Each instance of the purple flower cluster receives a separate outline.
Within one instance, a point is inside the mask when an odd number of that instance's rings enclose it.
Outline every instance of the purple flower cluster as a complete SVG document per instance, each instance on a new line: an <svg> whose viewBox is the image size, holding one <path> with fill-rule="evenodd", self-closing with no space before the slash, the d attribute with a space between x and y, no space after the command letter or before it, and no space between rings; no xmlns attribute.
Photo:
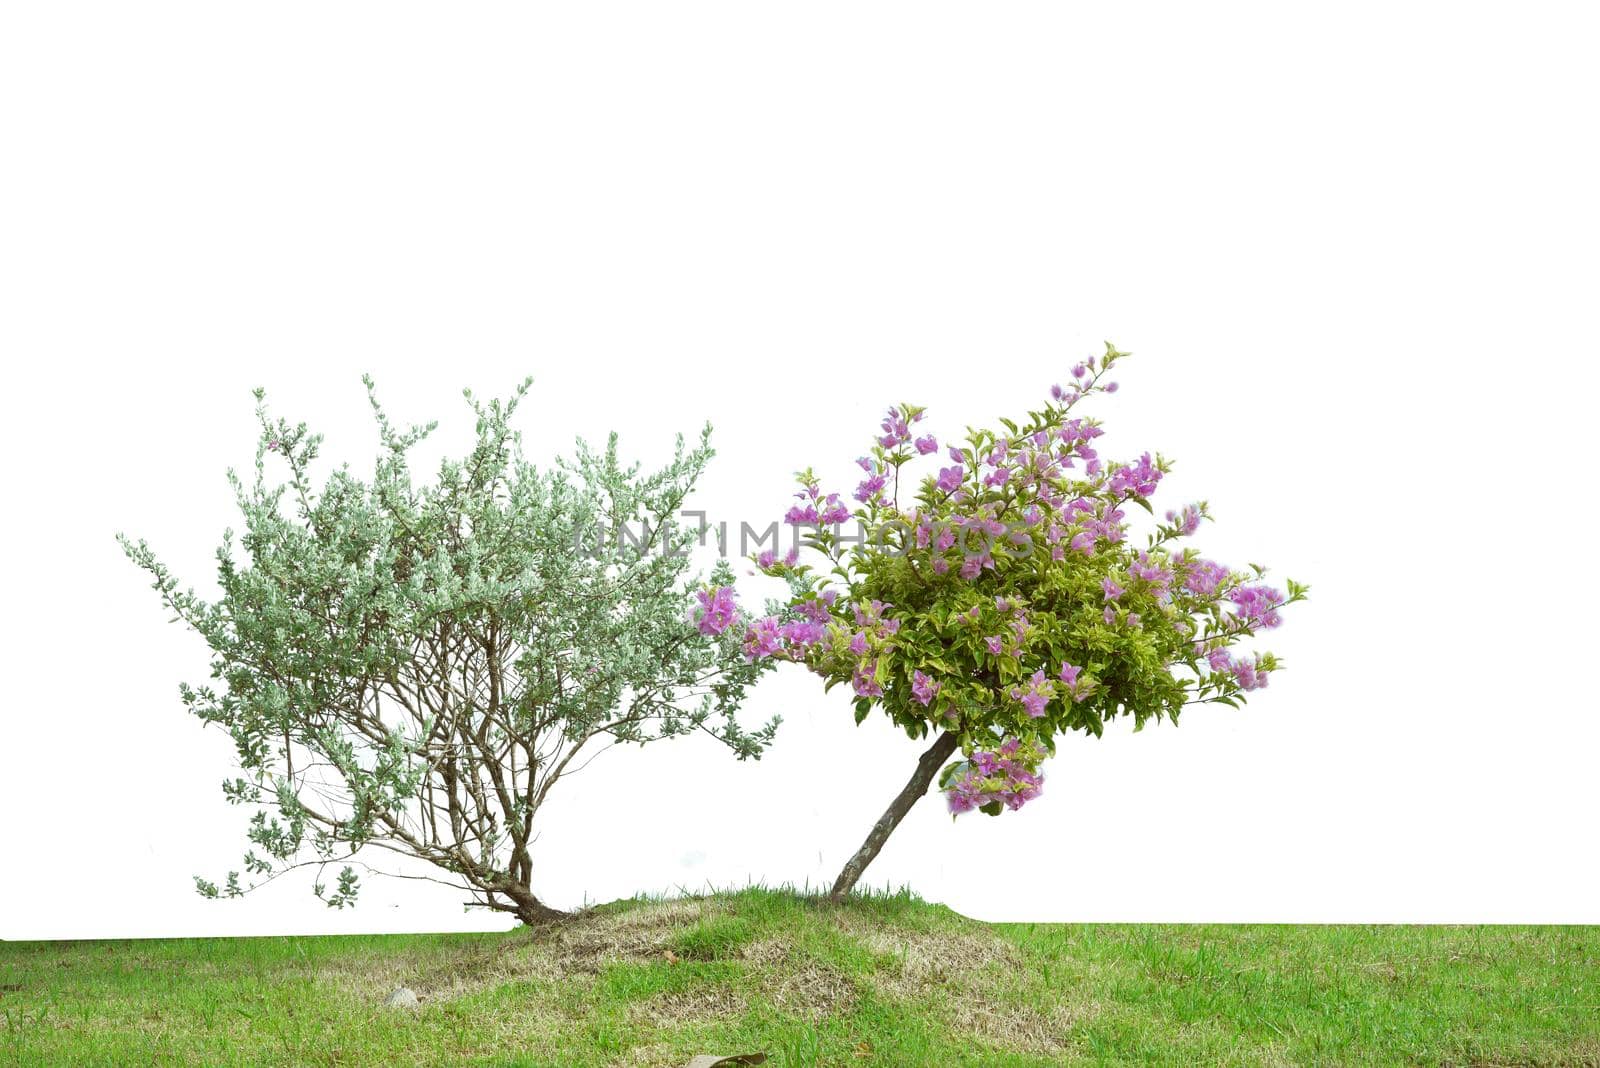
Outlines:
<svg viewBox="0 0 1600 1068"><path fill-rule="evenodd" d="M1129 611L1124 615L1120 615L1115 607L1108 605L1104 609L1102 616L1104 623L1108 625L1116 625L1120 617L1130 628L1137 629L1141 623L1141 616L1137 613Z"/></svg>
<svg viewBox="0 0 1600 1068"><path fill-rule="evenodd" d="M869 476L857 486L853 496L858 502L869 503L878 499L887 483L887 470L882 462L863 456L856 462Z"/></svg>
<svg viewBox="0 0 1600 1068"><path fill-rule="evenodd" d="M702 589L695 594L700 604L693 612L691 621L695 623L701 634L715 636L721 634L737 621L739 612L734 598L734 589L730 586L724 586L714 589Z"/></svg>
<svg viewBox="0 0 1600 1068"><path fill-rule="evenodd" d="M799 653L821 641L826 634L826 624L810 618L802 618L785 622L779 629L779 633L788 648Z"/></svg>
<svg viewBox="0 0 1600 1068"><path fill-rule="evenodd" d="M1200 559L1190 561L1187 566L1187 572L1184 583L1186 589L1199 596L1211 596L1221 583L1230 577L1231 572L1224 566L1208 560Z"/></svg>
<svg viewBox="0 0 1600 1068"><path fill-rule="evenodd" d="M890 636L898 632L901 621L887 617L886 613L891 606L879 600L873 600L865 603L857 603L852 606L853 615L858 626L872 629L881 636Z"/></svg>
<svg viewBox="0 0 1600 1068"><path fill-rule="evenodd" d="M776 616L769 615L753 621L746 629L743 639L743 647L746 658L752 661L771 656L783 655L791 659L801 659L809 648L822 641L826 634L826 625L813 619L804 618L782 621Z"/></svg>
<svg viewBox="0 0 1600 1068"><path fill-rule="evenodd" d="M1164 590L1171 584L1173 577L1172 571L1154 562L1147 551L1140 551L1134 564L1129 567L1130 574L1135 578Z"/></svg>
<svg viewBox="0 0 1600 1068"><path fill-rule="evenodd" d="M1110 481L1109 488L1114 495L1121 497L1133 495L1148 497L1153 494L1162 476L1162 472L1152 461L1149 453L1144 453L1138 462L1117 468Z"/></svg>
<svg viewBox="0 0 1600 1068"><path fill-rule="evenodd" d="M827 590L818 597L802 601L793 607L797 616L786 621L771 615L756 620L747 627L743 639L743 648L746 658L752 661L771 656L781 656L801 661L810 649L819 644L827 635L832 606L838 597L836 591Z"/></svg>
<svg viewBox="0 0 1600 1068"><path fill-rule="evenodd" d="M1069 541L1070 547L1087 555L1092 554L1098 543L1119 544L1126 537L1125 512L1108 504L1095 505L1080 497L1067 508L1068 522L1076 518L1079 528ZM1066 533L1061 530L1052 530L1047 536L1047 540L1059 541ZM1064 558L1064 552L1057 552L1052 555L1057 560Z"/></svg>
<svg viewBox="0 0 1600 1068"><path fill-rule="evenodd" d="M879 697L883 695L883 689L876 676L878 663L876 659L858 661L852 673L852 684L854 692L859 696L868 697Z"/></svg>
<svg viewBox="0 0 1600 1068"><path fill-rule="evenodd" d="M767 616L754 621L746 629L743 641L745 657L751 661L773 655L783 647L780 622L776 616Z"/></svg>
<svg viewBox="0 0 1600 1068"><path fill-rule="evenodd" d="M912 413L907 418L907 413L898 407L891 407L887 412L881 424L882 434L878 439L878 445L887 450L891 450L910 441L912 436L910 426L923 418L920 411ZM928 448L924 449L920 440L916 443L919 451L924 455L937 449L937 443L931 437L923 439L934 443Z"/></svg>
<svg viewBox="0 0 1600 1068"><path fill-rule="evenodd" d="M879 600L863 603L856 603L851 606L857 628L847 648L856 659L852 673L852 686L858 696L879 697L883 695L883 688L877 677L878 659L871 651L880 647L897 633L901 622L886 615L891 606Z"/></svg>
<svg viewBox="0 0 1600 1068"><path fill-rule="evenodd" d="M1084 700L1092 690L1093 684L1090 679L1081 676L1082 668L1063 661L1058 676L1067 694L1075 702Z"/></svg>
<svg viewBox="0 0 1600 1068"><path fill-rule="evenodd" d="M1198 505L1191 504L1183 507L1182 512L1168 511L1165 517L1168 523L1173 525L1177 534L1181 536L1188 536L1193 534L1198 528L1202 518Z"/></svg>
<svg viewBox="0 0 1600 1068"><path fill-rule="evenodd" d="M1248 626L1276 627L1283 621L1277 609L1284 603L1284 596L1281 591L1262 585L1252 586L1240 586L1229 592L1228 598L1237 608L1239 618L1245 621Z"/></svg>
<svg viewBox="0 0 1600 1068"><path fill-rule="evenodd" d="M802 491L794 495L803 503L790 507L784 520L791 525L810 525L833 526L844 523L850 516L849 509L841 501L837 493L822 495L818 483L812 480L802 482Z"/></svg>
<svg viewBox="0 0 1600 1068"><path fill-rule="evenodd" d="M1219 647L1210 651L1206 657L1207 662L1214 672L1232 674L1242 690L1250 691L1267 687L1269 670L1263 663L1260 654L1249 660L1234 657L1227 649Z"/></svg>
<svg viewBox="0 0 1600 1068"><path fill-rule="evenodd" d="M996 751L975 751L945 788L949 809L954 816L996 803L1014 811L1041 794L1043 777L1036 769L1046 754L1042 747L1031 745L1025 747L1017 738L1006 738Z"/></svg>
<svg viewBox="0 0 1600 1068"><path fill-rule="evenodd" d="M916 547L920 549L935 548L938 553L943 553L949 550L957 541L956 529L953 525L944 523L936 524L925 517L916 517L915 536ZM939 574L945 573L935 567Z"/></svg>
<svg viewBox="0 0 1600 1068"><path fill-rule="evenodd" d="M765 573L771 573L788 567L792 567L798 562L798 546L791 548L789 552L782 558L781 565L775 549L764 550L756 556L757 567Z"/></svg>
<svg viewBox="0 0 1600 1068"><path fill-rule="evenodd" d="M1030 677L1027 687L1013 687L1010 691L1011 697L1021 703L1027 715L1032 718L1040 718L1045 715L1046 707L1055 690L1054 684L1046 676L1043 670L1038 670Z"/></svg>

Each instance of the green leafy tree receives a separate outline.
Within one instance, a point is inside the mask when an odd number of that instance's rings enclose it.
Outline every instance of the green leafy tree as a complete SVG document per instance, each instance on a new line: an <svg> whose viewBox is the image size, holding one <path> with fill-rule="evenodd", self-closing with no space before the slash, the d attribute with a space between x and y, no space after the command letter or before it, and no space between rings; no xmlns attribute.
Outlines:
<svg viewBox="0 0 1600 1068"><path fill-rule="evenodd" d="M467 457L443 462L432 485L415 482L408 455L436 426L393 427L366 380L383 448L369 481L337 469L316 489L311 475L321 437L269 415L257 390L260 433L253 481L228 473L244 520L237 546L229 531L218 553L219 598L208 602L184 587L143 542L118 536L131 560L150 573L165 605L209 644L214 684L180 687L182 701L199 719L227 730L236 746L242 774L223 784L228 801L254 808L243 865L221 884L196 878L205 896L237 896L294 867L317 866L316 893L335 907L353 903L358 891L355 855L373 848L422 859L479 905L534 923L559 915L534 894L532 849L539 812L555 784L610 746L706 731L742 759L760 757L778 721L749 732L735 718L740 699L770 663L744 657L735 634L712 634L691 622L688 552L695 533L673 522L712 454L709 425L692 448L679 438L671 463L649 474L619 461L615 433L600 452L579 441L575 456L542 470L526 461L511 420L530 383L504 402L468 400L476 416L476 443ZM342 864L335 886L324 885L321 869ZM711 578L725 584L733 577L723 562Z"/></svg>
<svg viewBox="0 0 1600 1068"><path fill-rule="evenodd" d="M1195 703L1237 707L1282 665L1270 651L1238 656L1232 649L1281 623L1280 608L1306 598L1307 586L1289 580L1283 590L1264 584L1262 567L1226 568L1186 543L1210 514L1203 501L1169 511L1139 538L1131 522L1133 508L1155 517L1151 499L1170 464L1147 453L1132 462L1109 461L1099 454L1100 423L1074 413L1084 398L1118 389L1106 376L1126 355L1108 344L1102 356L1079 363L1038 409L993 428L973 429L943 449L914 404L890 408L861 466L865 474L849 506L807 470L787 521L808 534L786 558L767 551L756 559L764 573L787 579L791 598L775 612L744 626L744 641L756 656L802 662L831 686L850 686L858 724L877 708L912 738L934 738L908 780L839 874L830 895L846 897L912 806L938 781L954 815L978 810L996 816L1039 798L1044 784L1040 766L1065 734L1101 735L1107 722L1128 717L1137 731L1153 720L1174 722ZM840 525L854 519L862 536L846 539Z"/></svg>

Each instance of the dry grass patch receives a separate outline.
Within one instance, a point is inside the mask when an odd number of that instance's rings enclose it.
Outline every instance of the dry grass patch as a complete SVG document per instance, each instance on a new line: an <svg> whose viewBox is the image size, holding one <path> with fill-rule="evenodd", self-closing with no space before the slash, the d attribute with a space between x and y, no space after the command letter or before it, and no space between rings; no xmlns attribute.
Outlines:
<svg viewBox="0 0 1600 1068"><path fill-rule="evenodd" d="M883 994L901 1003L923 1006L942 1003L941 1015L955 1032L1010 1051L1055 1055L1063 1050L1070 1027L1097 1014L1099 1006L1076 986L1031 997L1017 986L1029 967L1020 949L1011 942L982 930L911 929L861 926L854 933L863 946L892 963L875 974L872 982Z"/></svg>
<svg viewBox="0 0 1600 1068"><path fill-rule="evenodd" d="M816 1021L851 1012L855 1006L858 996L855 984L839 971L818 961L806 959L795 962L794 966L775 974L769 973L758 977L758 986L779 1009L794 1016Z"/></svg>
<svg viewBox="0 0 1600 1068"><path fill-rule="evenodd" d="M714 901L679 900L621 910L594 910L577 914L571 920L531 930L508 932L504 941L457 951L398 955L353 955L350 959L309 968L306 974L356 1001L376 1003L398 986L410 987L423 1003L447 1001L507 983L534 980L555 983L574 976L597 976L605 965L618 962L637 963L661 958L674 937L704 917L728 911L725 903Z"/></svg>
<svg viewBox="0 0 1600 1068"><path fill-rule="evenodd" d="M1066 1048L1068 1031L1080 1018L1064 1005L1056 1004L1043 1009L1023 1004L1011 1003L993 995L986 997L956 997L949 1002L943 1015L954 1032L1008 1051L1041 1054L1058 1054Z"/></svg>
<svg viewBox="0 0 1600 1068"><path fill-rule="evenodd" d="M538 943L549 946L555 960L568 972L598 973L603 965L615 962L641 962L662 957L676 936L706 917L727 913L727 905L721 901L701 899L677 899L616 912L594 911L579 914L569 922L543 929L535 934Z"/></svg>
<svg viewBox="0 0 1600 1068"><path fill-rule="evenodd" d="M857 984L836 968L797 951L792 941L785 938L760 940L743 948L741 956L757 989L771 1000L774 1006L787 1013L815 1021L853 1011L858 998Z"/></svg>
<svg viewBox="0 0 1600 1068"><path fill-rule="evenodd" d="M394 956L358 955L336 964L324 964L309 970L313 977L342 994L363 1002L377 1003L400 985L412 989L422 1003L446 1001L505 983L532 980L558 981L564 974L548 954L524 932L509 934L504 942L445 952L419 952Z"/></svg>
<svg viewBox="0 0 1600 1068"><path fill-rule="evenodd" d="M676 1053L671 1046L665 1043L650 1043L633 1047L626 1055L626 1060L621 1063L634 1068L677 1068L683 1064L685 1058L680 1054Z"/></svg>
<svg viewBox="0 0 1600 1068"><path fill-rule="evenodd" d="M951 986L962 988L975 976L996 967L1021 967L1021 954L1014 945L996 937L952 932L913 932L868 928L856 935L861 944L879 956L891 958L898 966L879 973L879 984L898 997L918 996L931 988Z"/></svg>
<svg viewBox="0 0 1600 1068"><path fill-rule="evenodd" d="M690 1025L700 1024L742 1016L748 1008L746 998L724 986L717 986L659 994L630 1006L629 1015L640 1022L656 1027L674 1030Z"/></svg>

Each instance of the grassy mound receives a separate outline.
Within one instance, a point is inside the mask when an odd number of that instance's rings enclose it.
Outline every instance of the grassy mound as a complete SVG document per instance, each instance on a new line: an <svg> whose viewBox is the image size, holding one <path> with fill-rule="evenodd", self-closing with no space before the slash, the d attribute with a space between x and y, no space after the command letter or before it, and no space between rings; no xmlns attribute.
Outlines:
<svg viewBox="0 0 1600 1068"><path fill-rule="evenodd" d="M1351 1064L1600 1064L1600 928L984 925L904 895L858 899L839 909L789 892L750 890L705 898L614 903L550 928L497 934L0 944L0 1063L312 1065L481 1063L530 1066L683 1065L696 1053L766 1052L774 1065ZM403 984L422 999L416 1011L385 1010L382 998Z"/></svg>

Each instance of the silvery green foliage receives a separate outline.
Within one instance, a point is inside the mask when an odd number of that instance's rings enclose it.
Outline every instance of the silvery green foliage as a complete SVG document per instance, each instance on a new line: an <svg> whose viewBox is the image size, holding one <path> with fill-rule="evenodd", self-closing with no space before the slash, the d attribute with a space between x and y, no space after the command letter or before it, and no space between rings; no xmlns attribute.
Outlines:
<svg viewBox="0 0 1600 1068"><path fill-rule="evenodd" d="M687 619L692 586L687 552L696 532L672 522L711 455L708 427L692 448L680 438L670 464L649 474L618 460L616 435L598 452L580 442L574 457L542 470L525 460L510 420L530 383L504 402L468 400L477 418L475 447L465 458L443 462L432 484L416 482L407 456L435 425L396 430L366 382L383 447L369 481L337 469L316 489L311 473L321 438L258 409L261 430L252 481L228 474L244 518L241 536L226 535L217 557L221 598L207 602L181 584L143 542L120 538L131 560L152 574L165 605L206 640L213 653L212 684L180 687L192 713L230 732L243 773L223 785L229 802L254 807L243 878L231 872L222 886L196 879L205 896L235 896L293 866L341 863L370 846L426 859L473 895L470 903L517 914L528 923L551 915L530 890L537 813L558 780L616 742L642 743L703 730L743 758L760 757L778 722L747 732L734 716L745 691L772 663L745 659L735 635L704 636ZM331 890L319 880L315 891L335 907L350 904L359 892L356 872L347 865ZM711 577L720 584L733 580L724 562Z"/></svg>

